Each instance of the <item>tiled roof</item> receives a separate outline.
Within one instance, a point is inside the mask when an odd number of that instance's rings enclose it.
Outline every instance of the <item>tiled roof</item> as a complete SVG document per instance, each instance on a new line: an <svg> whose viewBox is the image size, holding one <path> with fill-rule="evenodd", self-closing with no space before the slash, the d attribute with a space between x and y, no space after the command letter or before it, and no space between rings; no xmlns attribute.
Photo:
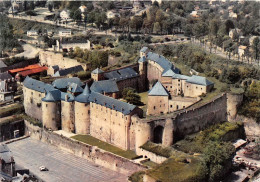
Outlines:
<svg viewBox="0 0 260 182"><path fill-rule="evenodd" d="M104 73L104 77L108 79L111 79L117 81L123 80L136 77L140 75L132 68L128 67L129 68L125 68L109 72Z"/></svg>
<svg viewBox="0 0 260 182"><path fill-rule="evenodd" d="M91 92L89 99L91 103L92 102L93 102L111 109L115 110L124 114L125 115L127 115L131 113L136 107L136 106L119 100L106 96L96 92Z"/></svg>
<svg viewBox="0 0 260 182"><path fill-rule="evenodd" d="M144 47L139 51L142 52L146 52L148 49L148 47Z"/></svg>
<svg viewBox="0 0 260 182"><path fill-rule="evenodd" d="M45 83L31 78L27 76L23 83L23 85L27 88L43 93L46 91L50 91L55 89L52 85L48 84Z"/></svg>
<svg viewBox="0 0 260 182"><path fill-rule="evenodd" d="M197 85L202 85L206 86L214 84L214 83L208 80L204 77L193 75L188 79L185 81L189 83L199 84Z"/></svg>
<svg viewBox="0 0 260 182"><path fill-rule="evenodd" d="M163 77L171 77L175 75L176 74L172 71L174 70L169 69L167 70L165 70L162 74Z"/></svg>
<svg viewBox="0 0 260 182"><path fill-rule="evenodd" d="M3 68L8 66L1 60L0 61L0 68Z"/></svg>
<svg viewBox="0 0 260 182"><path fill-rule="evenodd" d="M72 93L79 93L83 92L83 88L78 85L79 84L74 83L70 83L68 86L68 91L70 91Z"/></svg>
<svg viewBox="0 0 260 182"><path fill-rule="evenodd" d="M35 65L30 65L23 68L19 68L11 70L8 71L11 73L16 73L24 71L33 69L41 67L39 64L33 64Z"/></svg>
<svg viewBox="0 0 260 182"><path fill-rule="evenodd" d="M84 89L82 94L78 95L75 99L75 101L83 103L89 103L90 102L89 99L91 91L90 90L87 84L86 85Z"/></svg>
<svg viewBox="0 0 260 182"><path fill-rule="evenodd" d="M101 80L103 81L98 81L93 83L91 87L90 86L91 91L94 91L100 93L111 93L118 92L119 90L117 84L114 80Z"/></svg>
<svg viewBox="0 0 260 182"><path fill-rule="evenodd" d="M63 78L55 80L52 84L53 86L59 89L63 89L68 87L67 86L71 83L75 83L80 86L83 86L83 84L80 80L80 79L76 77L71 77L73 78Z"/></svg>
<svg viewBox="0 0 260 182"><path fill-rule="evenodd" d="M84 42L84 44L88 43L88 40L82 39L62 39L60 43L63 44L80 44L78 43L83 44Z"/></svg>
<svg viewBox="0 0 260 182"><path fill-rule="evenodd" d="M5 73L0 73L0 80L3 80L12 79L12 76L7 72L3 72Z"/></svg>
<svg viewBox="0 0 260 182"><path fill-rule="evenodd" d="M44 71L48 69L47 67L40 67L38 68L32 69L20 72L18 72L18 74L24 77L30 75L43 72Z"/></svg>
<svg viewBox="0 0 260 182"><path fill-rule="evenodd" d="M191 77L184 75L178 74L174 74L172 77L172 78L186 80L190 78Z"/></svg>
<svg viewBox="0 0 260 182"><path fill-rule="evenodd" d="M60 100L61 96L61 92L57 89L53 89L55 90L47 91L47 94L46 95L43 99L42 97L42 101L49 102L61 101Z"/></svg>
<svg viewBox="0 0 260 182"><path fill-rule="evenodd" d="M100 70L102 69L97 68L91 72L95 74L103 73L105 71Z"/></svg>
<svg viewBox="0 0 260 182"><path fill-rule="evenodd" d="M81 65L77 65L79 66L76 66L65 69L60 70L56 72L53 76L54 77L66 76L67 75L72 73L76 73L81 71L85 71L84 70Z"/></svg>
<svg viewBox="0 0 260 182"><path fill-rule="evenodd" d="M152 88L148 93L149 96L169 96L169 93L168 92L160 82L158 81Z"/></svg>
<svg viewBox="0 0 260 182"><path fill-rule="evenodd" d="M155 62L161 66L164 70L168 70L171 69L175 72L173 73L177 73L177 75L180 71L179 69L175 67L172 63L163 56L152 52L148 52L147 57L147 59L151 60Z"/></svg>

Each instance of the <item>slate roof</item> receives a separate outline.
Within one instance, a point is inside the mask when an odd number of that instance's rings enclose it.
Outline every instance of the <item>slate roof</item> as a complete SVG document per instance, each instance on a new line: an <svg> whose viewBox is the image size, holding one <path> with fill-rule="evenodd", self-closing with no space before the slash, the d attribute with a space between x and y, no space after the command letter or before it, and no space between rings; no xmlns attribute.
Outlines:
<svg viewBox="0 0 260 182"><path fill-rule="evenodd" d="M88 40L82 39L62 39L60 43L63 44L83 44L88 43Z"/></svg>
<svg viewBox="0 0 260 182"><path fill-rule="evenodd" d="M123 80L136 77L140 75L132 68L128 67L129 68L125 68L109 72L104 73L104 76L105 78L117 81Z"/></svg>
<svg viewBox="0 0 260 182"><path fill-rule="evenodd" d="M165 70L162 74L163 77L171 77L175 75L176 74L172 71L174 70L169 69L167 70Z"/></svg>
<svg viewBox="0 0 260 182"><path fill-rule="evenodd" d="M3 72L5 73L0 73L0 80L3 80L12 79L12 76L7 72Z"/></svg>
<svg viewBox="0 0 260 182"><path fill-rule="evenodd" d="M0 68L3 68L8 66L1 60L0 61Z"/></svg>
<svg viewBox="0 0 260 182"><path fill-rule="evenodd" d="M197 85L202 85L206 86L214 84L214 83L208 80L204 77L193 75L188 79L185 81L189 83L199 84Z"/></svg>
<svg viewBox="0 0 260 182"><path fill-rule="evenodd" d="M79 66L76 66L65 69L60 70L56 72L54 72L56 73L52 76L55 77L65 76L72 73L76 73L82 71L84 71L83 67L81 65L77 65Z"/></svg>
<svg viewBox="0 0 260 182"><path fill-rule="evenodd" d="M42 99L42 101L49 102L61 101L60 100L61 96L61 92L57 89L53 89L55 90L47 91L47 92L46 96Z"/></svg>
<svg viewBox="0 0 260 182"><path fill-rule="evenodd" d="M186 80L190 78L191 77L184 75L178 74L174 74L172 77L172 78Z"/></svg>
<svg viewBox="0 0 260 182"><path fill-rule="evenodd" d="M146 60L147 59L143 56L144 57L140 57L138 61L139 62L145 62Z"/></svg>
<svg viewBox="0 0 260 182"><path fill-rule="evenodd" d="M146 52L148 49L148 47L144 47L139 51L142 52Z"/></svg>
<svg viewBox="0 0 260 182"><path fill-rule="evenodd" d="M71 77L73 78L64 78L56 79L52 84L55 88L62 89L67 88L70 83L75 83L80 86L83 86L83 84L80 80L80 79L76 77Z"/></svg>
<svg viewBox="0 0 260 182"><path fill-rule="evenodd" d="M68 95L67 102L71 102L74 101L75 98L72 94L64 92L61 92L61 95L60 100L66 101L65 100L65 96Z"/></svg>
<svg viewBox="0 0 260 182"><path fill-rule="evenodd" d="M100 70L102 69L97 68L91 72L95 74L103 73L105 71Z"/></svg>
<svg viewBox="0 0 260 182"><path fill-rule="evenodd" d="M45 83L31 78L27 76L23 83L23 85L27 88L43 93L45 93L45 91L50 91L55 89L52 85L48 84Z"/></svg>
<svg viewBox="0 0 260 182"><path fill-rule="evenodd" d="M89 99L90 102L93 102L111 109L115 110L124 114L125 115L127 115L131 113L136 107L136 106L119 100L106 96L96 92L91 92Z"/></svg>
<svg viewBox="0 0 260 182"><path fill-rule="evenodd" d="M90 86L91 91L94 91L100 93L112 93L117 92L119 91L116 81L112 80L101 80L103 81L98 81L93 83L91 87Z"/></svg>
<svg viewBox="0 0 260 182"><path fill-rule="evenodd" d="M74 83L70 83L68 86L68 91L72 92L73 93L79 93L83 92L83 88L78 85L79 84Z"/></svg>
<svg viewBox="0 0 260 182"><path fill-rule="evenodd" d="M51 67L54 68L52 69L59 70L59 66L57 65L55 65Z"/></svg>
<svg viewBox="0 0 260 182"><path fill-rule="evenodd" d="M75 101L83 103L89 103L90 102L89 99L91 91L90 90L87 84L86 85L84 89L82 94L78 95L75 99Z"/></svg>
<svg viewBox="0 0 260 182"><path fill-rule="evenodd" d="M172 69L174 73L178 73L177 74L181 71L173 65L170 61L163 56L152 52L148 52L147 57L147 59L154 61L158 64L165 70L167 70Z"/></svg>
<svg viewBox="0 0 260 182"><path fill-rule="evenodd" d="M160 82L158 81L152 88L148 93L148 95L153 96L169 96L169 93L168 92Z"/></svg>

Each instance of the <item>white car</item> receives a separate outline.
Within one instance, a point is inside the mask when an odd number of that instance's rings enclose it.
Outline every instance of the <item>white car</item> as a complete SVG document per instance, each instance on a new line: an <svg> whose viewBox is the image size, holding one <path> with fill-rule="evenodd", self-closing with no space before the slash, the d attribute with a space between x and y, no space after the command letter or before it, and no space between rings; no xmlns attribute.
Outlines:
<svg viewBox="0 0 260 182"><path fill-rule="evenodd" d="M40 171L48 171L48 170L45 166L41 166L39 167Z"/></svg>

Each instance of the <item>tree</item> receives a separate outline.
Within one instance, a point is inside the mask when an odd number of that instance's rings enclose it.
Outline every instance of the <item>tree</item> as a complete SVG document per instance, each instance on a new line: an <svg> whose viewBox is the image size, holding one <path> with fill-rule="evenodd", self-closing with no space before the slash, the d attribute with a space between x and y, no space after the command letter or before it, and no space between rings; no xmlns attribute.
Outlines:
<svg viewBox="0 0 260 182"><path fill-rule="evenodd" d="M131 21L130 24L130 26L133 30L134 28L136 33L137 32L142 28L143 23L143 19L139 16L134 16Z"/></svg>
<svg viewBox="0 0 260 182"><path fill-rule="evenodd" d="M141 97L137 94L136 94L134 89L130 87L128 87L124 89L122 93L124 99L128 102L132 104L139 105L140 105L141 101Z"/></svg>
<svg viewBox="0 0 260 182"><path fill-rule="evenodd" d="M259 63L259 58L260 44L260 40L257 36L255 39L254 37L253 43L253 47L252 45L254 52L254 56L256 63L258 60L258 65Z"/></svg>
<svg viewBox="0 0 260 182"><path fill-rule="evenodd" d="M209 142L203 152L203 158L201 164L202 166L206 166L202 168L207 170L207 175L208 181L220 181L228 171L230 168L232 164L232 160L233 156L235 153L235 148L231 143L223 142Z"/></svg>
<svg viewBox="0 0 260 182"><path fill-rule="evenodd" d="M192 29L194 35L195 35L196 38L200 38L205 35L206 35L206 34L208 31L208 27L206 23L202 22L200 22L196 23L193 27L193 31Z"/></svg>
<svg viewBox="0 0 260 182"><path fill-rule="evenodd" d="M217 19L212 19L214 20L210 20L209 26L209 30L210 34L211 34L216 37L217 37L218 33L217 35L219 29L220 23Z"/></svg>
<svg viewBox="0 0 260 182"><path fill-rule="evenodd" d="M161 31L161 27L159 22L155 22L157 23L154 23L153 32L155 32L157 34Z"/></svg>

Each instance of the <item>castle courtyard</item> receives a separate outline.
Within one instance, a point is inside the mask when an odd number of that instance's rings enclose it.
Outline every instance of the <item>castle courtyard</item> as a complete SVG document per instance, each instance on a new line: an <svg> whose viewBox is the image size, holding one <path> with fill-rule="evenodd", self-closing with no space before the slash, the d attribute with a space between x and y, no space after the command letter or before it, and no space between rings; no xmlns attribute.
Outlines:
<svg viewBox="0 0 260 182"><path fill-rule="evenodd" d="M84 181L99 182L103 181L112 182L122 182L127 181L127 176L110 170L97 165L86 160L87 159L80 158L72 154L65 151L59 149L53 146L31 138L27 138L22 140L21 140L8 144L8 146L12 152L15 159L16 164L21 167L27 169L32 173L44 181L53 182L70 181L77 182ZM44 166L50 170L48 171L40 171L39 168L40 166Z"/></svg>

